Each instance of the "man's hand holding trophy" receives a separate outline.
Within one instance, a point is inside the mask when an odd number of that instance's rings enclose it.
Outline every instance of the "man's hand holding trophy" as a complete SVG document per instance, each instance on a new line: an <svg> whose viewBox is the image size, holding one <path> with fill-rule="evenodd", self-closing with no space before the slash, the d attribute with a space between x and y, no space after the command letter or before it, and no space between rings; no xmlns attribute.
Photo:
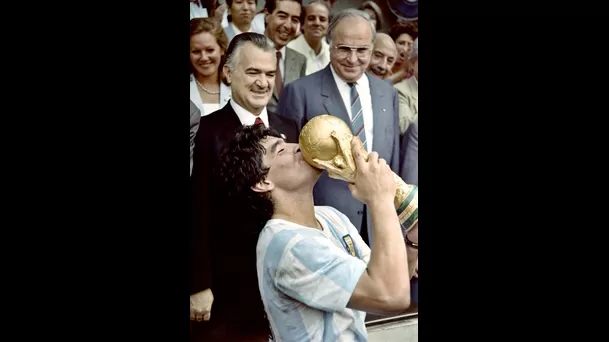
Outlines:
<svg viewBox="0 0 609 342"><path fill-rule="evenodd" d="M342 180L351 183L355 181L356 168L351 148L351 143L353 136L349 127L344 121L337 117L330 115L319 115L308 121L300 133L299 142L303 157L313 167L326 170L331 178ZM394 200L394 204L402 227L408 233L418 222L418 187L406 184L398 175L394 173L397 188Z"/></svg>

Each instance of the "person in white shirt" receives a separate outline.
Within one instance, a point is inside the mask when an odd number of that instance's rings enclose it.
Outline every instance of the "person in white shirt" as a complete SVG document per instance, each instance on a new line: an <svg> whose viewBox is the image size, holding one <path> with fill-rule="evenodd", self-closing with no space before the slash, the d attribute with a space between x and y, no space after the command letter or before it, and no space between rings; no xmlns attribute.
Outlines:
<svg viewBox="0 0 609 342"><path fill-rule="evenodd" d="M208 17L208 10L200 0L190 0L190 18L191 20L195 18L203 18Z"/></svg>
<svg viewBox="0 0 609 342"><path fill-rule="evenodd" d="M209 17L214 18L217 22L221 22L223 13L224 13L227 6L224 4L219 5L216 0L190 0L190 19L199 18L205 18Z"/></svg>
<svg viewBox="0 0 609 342"><path fill-rule="evenodd" d="M228 41L219 23L215 20L211 18L194 18L190 22L190 99L199 109L203 117L217 110L226 104L230 98L231 94L230 87L222 79L220 71L225 63Z"/></svg>
<svg viewBox="0 0 609 342"><path fill-rule="evenodd" d="M329 46L325 39L329 22L329 8L322 2L320 1L310 2L304 11L304 20L303 29L304 33L300 35L295 39L288 43L288 47L304 55L307 59L306 75L319 71L328 65L330 61L330 57Z"/></svg>
<svg viewBox="0 0 609 342"><path fill-rule="evenodd" d="M372 250L366 245L349 219L331 206L314 206L313 189L322 171L311 166L304 160L298 144L286 143L275 130L256 125L241 127L221 157L219 171L232 203L231 211L246 215L263 212L267 220L259 235L256 250L256 265L258 286L271 327L274 341L367 341L367 332L364 324L366 312L388 314L404 312L410 305L410 278L414 271L417 249L409 246L418 244L418 225L406 234L410 244L406 246L393 202L396 187L392 172L386 161L373 151L365 160L365 152L360 140L355 136L351 145L357 171L355 182L349 185L352 196L369 206L376 238Z"/></svg>
<svg viewBox="0 0 609 342"><path fill-rule="evenodd" d="M257 0L227 0L227 23L224 30L228 38L229 42L237 35L244 32L252 32L263 33L264 31L256 30L253 26L253 20L256 14Z"/></svg>

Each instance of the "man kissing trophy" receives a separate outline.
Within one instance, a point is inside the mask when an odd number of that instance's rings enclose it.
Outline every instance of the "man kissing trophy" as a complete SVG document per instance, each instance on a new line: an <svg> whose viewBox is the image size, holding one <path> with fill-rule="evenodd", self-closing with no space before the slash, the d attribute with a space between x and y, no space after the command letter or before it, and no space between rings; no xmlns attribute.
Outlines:
<svg viewBox="0 0 609 342"><path fill-rule="evenodd" d="M331 178L342 180L351 183L355 181L356 169L351 149L351 141L353 136L348 125L338 117L330 115L319 115L310 120L302 129L299 138L299 143L302 153L303 159L313 167L326 170ZM406 184L399 176L394 173L394 177L397 186L394 203L400 222L405 233L412 229L418 222L418 186Z"/></svg>

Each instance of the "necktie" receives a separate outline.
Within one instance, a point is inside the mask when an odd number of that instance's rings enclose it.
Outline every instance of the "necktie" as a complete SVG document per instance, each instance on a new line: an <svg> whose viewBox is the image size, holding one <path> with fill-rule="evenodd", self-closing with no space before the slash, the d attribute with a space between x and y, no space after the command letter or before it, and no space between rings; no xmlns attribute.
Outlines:
<svg viewBox="0 0 609 342"><path fill-rule="evenodd" d="M264 126L264 125L263 121L259 118L261 117L257 117L255 120L254 125L258 125L260 124Z"/></svg>
<svg viewBox="0 0 609 342"><path fill-rule="evenodd" d="M277 51L276 53L277 59L276 72L275 85L277 90L277 94L279 97L281 90L282 92L283 84L282 75L280 67L281 59L281 55L282 57L281 51Z"/></svg>
<svg viewBox="0 0 609 342"><path fill-rule="evenodd" d="M366 136L364 123L363 116L363 112L361 106L361 102L356 87L356 83L348 83L351 88L350 96L351 100L351 121L354 135L359 137L362 142L365 149L368 150L366 143Z"/></svg>

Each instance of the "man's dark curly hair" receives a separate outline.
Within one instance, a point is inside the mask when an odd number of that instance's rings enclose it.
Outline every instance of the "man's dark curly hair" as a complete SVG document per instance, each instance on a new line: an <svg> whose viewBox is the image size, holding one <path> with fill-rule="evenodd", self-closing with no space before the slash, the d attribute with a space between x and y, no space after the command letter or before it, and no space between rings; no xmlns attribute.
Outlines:
<svg viewBox="0 0 609 342"><path fill-rule="evenodd" d="M256 220L257 228L261 229L264 225L273 215L273 204L270 193L262 193L253 191L251 187L266 179L270 168L263 165L263 157L266 151L261 141L269 136L281 138L280 134L272 128L266 128L262 125L241 126L236 132L234 139L228 144L221 154L219 174L222 182L222 187L226 190L229 201L241 215L245 215Z"/></svg>
<svg viewBox="0 0 609 342"><path fill-rule="evenodd" d="M395 42L399 36L405 33L409 35L414 41L418 36L418 22L400 22L395 24L390 28L389 33L390 36Z"/></svg>

